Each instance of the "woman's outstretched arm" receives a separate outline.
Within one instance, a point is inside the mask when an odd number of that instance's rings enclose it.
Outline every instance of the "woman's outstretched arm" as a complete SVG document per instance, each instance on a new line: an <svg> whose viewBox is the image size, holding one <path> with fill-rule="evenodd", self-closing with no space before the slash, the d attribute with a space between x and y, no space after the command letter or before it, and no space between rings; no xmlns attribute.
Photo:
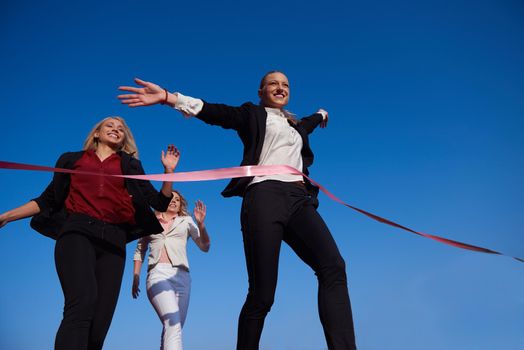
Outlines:
<svg viewBox="0 0 524 350"><path fill-rule="evenodd" d="M36 215L36 214L40 213L40 209L38 205L35 201L32 200L27 203L23 205L0 214L0 228L6 225L7 223Z"/></svg>
<svg viewBox="0 0 524 350"><path fill-rule="evenodd" d="M166 89L154 83L135 78L135 82L139 87L129 86L120 86L118 89L129 93L117 95L121 102L131 107L140 107L161 104L167 105L179 111L186 117L196 117L208 124L215 125L228 129L242 130L248 121L246 117L249 113L245 106L238 107L234 107L223 104L209 103L205 102L201 99L195 98L190 96L186 96L178 92L171 93Z"/></svg>

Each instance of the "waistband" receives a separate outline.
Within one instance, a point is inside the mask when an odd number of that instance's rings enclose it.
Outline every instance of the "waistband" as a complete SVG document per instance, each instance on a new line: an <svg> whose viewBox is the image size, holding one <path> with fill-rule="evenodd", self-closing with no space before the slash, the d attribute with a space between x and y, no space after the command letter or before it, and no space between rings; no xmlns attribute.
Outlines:
<svg viewBox="0 0 524 350"><path fill-rule="evenodd" d="M189 273L189 268L185 267L187 266L181 265L174 266L170 263L155 263L157 264L148 267L148 272L149 272L155 269L168 270L180 270Z"/></svg>

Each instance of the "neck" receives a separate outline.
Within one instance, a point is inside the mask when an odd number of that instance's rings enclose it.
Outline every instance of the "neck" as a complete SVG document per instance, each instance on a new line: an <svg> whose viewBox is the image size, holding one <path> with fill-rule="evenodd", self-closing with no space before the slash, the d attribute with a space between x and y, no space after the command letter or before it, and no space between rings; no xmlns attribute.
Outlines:
<svg viewBox="0 0 524 350"><path fill-rule="evenodd" d="M276 107L267 105L262 102L260 102L260 105L265 108L269 108L276 109L283 111L284 110L282 106L282 108L280 107Z"/></svg>
<svg viewBox="0 0 524 350"><path fill-rule="evenodd" d="M160 214L163 220L168 221L173 219L177 217L178 215L178 213L168 212L161 212Z"/></svg>
<svg viewBox="0 0 524 350"><path fill-rule="evenodd" d="M95 152L100 159L103 160L107 158L113 154L118 150L114 149L108 145L104 144L98 144L97 148L96 148Z"/></svg>

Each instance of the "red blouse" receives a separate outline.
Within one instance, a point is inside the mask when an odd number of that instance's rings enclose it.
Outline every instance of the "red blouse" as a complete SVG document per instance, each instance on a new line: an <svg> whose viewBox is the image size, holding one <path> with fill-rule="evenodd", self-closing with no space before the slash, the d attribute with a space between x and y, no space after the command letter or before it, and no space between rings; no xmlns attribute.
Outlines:
<svg viewBox="0 0 524 350"><path fill-rule="evenodd" d="M134 218L135 210L133 206L132 199L125 186L124 178L105 176L99 176L76 174L71 174L71 182L68 196L65 203L68 212L73 213L81 213L103 221L107 223L115 224L134 223ZM73 169L77 170L93 172L104 174L122 174L121 167L121 157L115 153L101 162L93 150L87 150L75 164Z"/></svg>

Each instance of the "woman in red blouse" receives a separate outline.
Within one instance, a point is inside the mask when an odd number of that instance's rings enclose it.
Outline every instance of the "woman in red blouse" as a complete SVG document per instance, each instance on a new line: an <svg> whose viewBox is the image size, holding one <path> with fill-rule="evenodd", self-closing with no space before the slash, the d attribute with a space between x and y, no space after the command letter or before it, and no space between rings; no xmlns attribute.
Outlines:
<svg viewBox="0 0 524 350"><path fill-rule="evenodd" d="M119 177L76 174L55 173L51 182L40 196L19 207L0 214L0 228L11 221L32 217L31 226L40 233L56 239L55 252L55 264L65 299L63 317L55 339L55 349L101 349L117 303L125 263L126 243L145 235L162 232L162 227L150 207L162 212L166 210L172 197L172 182L164 182L159 192L148 181L127 179ZM97 123L87 137L82 151L64 153L56 163L56 167L104 174L123 175L135 175L144 174L133 135L123 119L119 117L108 117ZM181 153L170 144L166 151L162 151L161 158L165 173L172 173L176 167Z"/></svg>

